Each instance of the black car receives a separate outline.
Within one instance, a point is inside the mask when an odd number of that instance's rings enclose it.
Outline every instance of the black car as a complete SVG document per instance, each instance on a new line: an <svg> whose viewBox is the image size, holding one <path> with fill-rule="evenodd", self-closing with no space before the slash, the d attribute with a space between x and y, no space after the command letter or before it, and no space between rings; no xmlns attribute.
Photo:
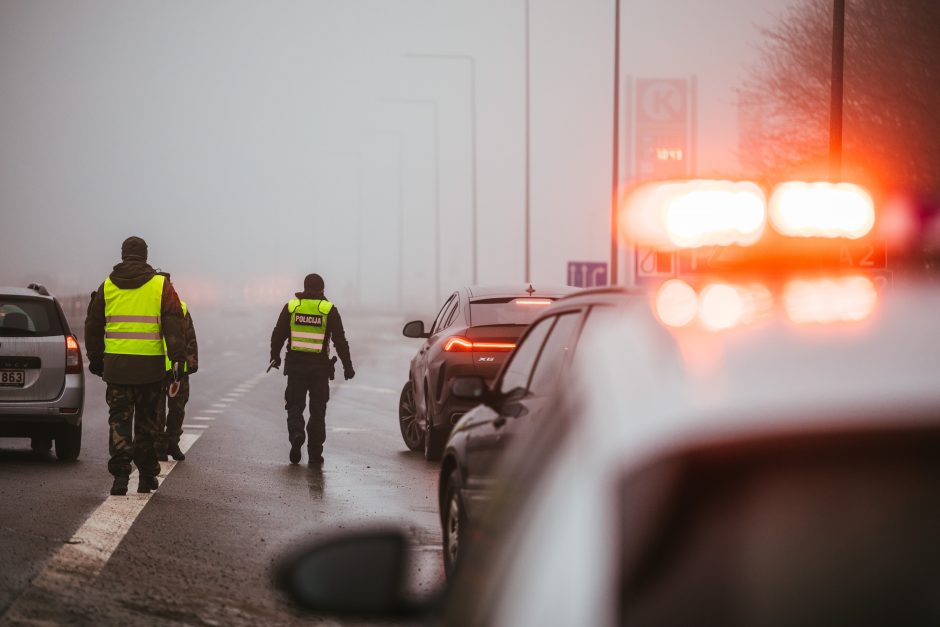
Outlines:
<svg viewBox="0 0 940 627"><path fill-rule="evenodd" d="M423 321L413 321L406 324L402 333L407 337L426 340L411 362L409 377L402 390L399 407L400 430L406 445L412 450L423 450L427 460L438 459L452 427L463 414L477 404L474 400L454 398L449 385L456 377L474 375L487 382L492 381L524 330L548 306L561 297L574 292L576 288L559 286L534 288L531 284L518 286L468 287L455 291L445 301L429 330L425 329Z"/></svg>
<svg viewBox="0 0 940 627"><path fill-rule="evenodd" d="M460 553L461 540L469 523L478 518L496 480L494 472L499 454L522 431L537 423L540 417L549 409L555 393L564 380L566 371L584 326L598 308L611 308L641 297L635 293L616 288L602 288L578 293L560 300L544 310L528 329L491 387L484 378L477 376L460 377L452 383L452 396L483 401L456 424L445 447L440 473L438 496L443 536L445 568L451 574Z"/></svg>

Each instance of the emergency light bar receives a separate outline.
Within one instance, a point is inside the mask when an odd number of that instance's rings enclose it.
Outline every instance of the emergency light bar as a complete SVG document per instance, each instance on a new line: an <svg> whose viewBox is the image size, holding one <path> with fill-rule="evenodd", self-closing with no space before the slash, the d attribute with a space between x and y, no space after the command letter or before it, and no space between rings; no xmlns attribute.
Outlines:
<svg viewBox="0 0 940 627"><path fill-rule="evenodd" d="M799 238L838 238L859 239L871 233L875 220L874 203L869 193L860 186L848 183L806 182L786 182L775 187L768 201L762 188L754 182L719 180L690 180L649 183L639 186L625 200L621 208L620 222L623 235L633 244L665 251L713 246L752 246L762 239L767 223L780 235Z"/></svg>

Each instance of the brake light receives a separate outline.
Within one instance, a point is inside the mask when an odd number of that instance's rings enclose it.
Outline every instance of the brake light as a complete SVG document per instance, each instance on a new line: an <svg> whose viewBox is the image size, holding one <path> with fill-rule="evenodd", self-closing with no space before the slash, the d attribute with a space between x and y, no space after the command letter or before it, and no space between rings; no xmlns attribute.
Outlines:
<svg viewBox="0 0 940 627"><path fill-rule="evenodd" d="M621 213L621 222L630 242L663 250L709 246L737 245L746 246L756 243L763 233L766 222L766 199L763 191L756 183L715 180L693 180L645 184L629 195Z"/></svg>
<svg viewBox="0 0 940 627"><path fill-rule="evenodd" d="M789 182L779 185L772 193L769 204L770 219L774 229L783 235L797 237L814 237L858 239L868 234L874 226L875 215L872 197L862 187L852 184L819 182L813 183Z"/></svg>
<svg viewBox="0 0 940 627"><path fill-rule="evenodd" d="M784 289L783 296L784 308L791 321L798 324L823 324L839 322L859 322L869 317L873 311L877 302L877 291L872 281L865 276L853 276L836 279L810 280L794 280L789 282Z"/></svg>
<svg viewBox="0 0 940 627"><path fill-rule="evenodd" d="M513 342L475 342L467 338L459 336L455 336L448 338L444 345L444 351L449 352L466 352L479 351L492 352L509 351L513 350L517 345Z"/></svg>
<svg viewBox="0 0 940 627"><path fill-rule="evenodd" d="M66 336L66 374L82 374L82 361L80 347L76 339L72 336Z"/></svg>
<svg viewBox="0 0 940 627"><path fill-rule="evenodd" d="M552 299L526 298L519 298L514 300L514 304L526 306L546 306L552 303Z"/></svg>

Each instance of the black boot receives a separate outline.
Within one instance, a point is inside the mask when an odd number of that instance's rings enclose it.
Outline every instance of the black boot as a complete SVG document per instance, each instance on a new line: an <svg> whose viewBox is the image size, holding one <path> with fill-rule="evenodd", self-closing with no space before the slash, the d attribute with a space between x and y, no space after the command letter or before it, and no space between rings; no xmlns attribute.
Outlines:
<svg viewBox="0 0 940 627"><path fill-rule="evenodd" d="M158 489L159 483L155 476L140 476L137 491L139 493L149 493Z"/></svg>
<svg viewBox="0 0 940 627"><path fill-rule="evenodd" d="M128 487L128 477L124 476L115 476L113 482L110 492L111 495L126 495Z"/></svg>
<svg viewBox="0 0 940 627"><path fill-rule="evenodd" d="M293 464L298 464L301 459L301 452L302 442L296 442L292 443L289 455L290 463Z"/></svg>
<svg viewBox="0 0 940 627"><path fill-rule="evenodd" d="M181 461L185 460L185 454L181 450L178 442L168 445L167 449L167 453L176 461Z"/></svg>

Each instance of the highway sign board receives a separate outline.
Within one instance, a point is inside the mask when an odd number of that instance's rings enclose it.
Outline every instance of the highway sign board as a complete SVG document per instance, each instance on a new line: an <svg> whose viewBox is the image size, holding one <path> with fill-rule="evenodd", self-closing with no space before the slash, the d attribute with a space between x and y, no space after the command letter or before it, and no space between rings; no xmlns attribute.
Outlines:
<svg viewBox="0 0 940 627"><path fill-rule="evenodd" d="M567 285L577 287L595 287L606 286L608 283L608 264L605 262L592 262L570 261L567 265Z"/></svg>

